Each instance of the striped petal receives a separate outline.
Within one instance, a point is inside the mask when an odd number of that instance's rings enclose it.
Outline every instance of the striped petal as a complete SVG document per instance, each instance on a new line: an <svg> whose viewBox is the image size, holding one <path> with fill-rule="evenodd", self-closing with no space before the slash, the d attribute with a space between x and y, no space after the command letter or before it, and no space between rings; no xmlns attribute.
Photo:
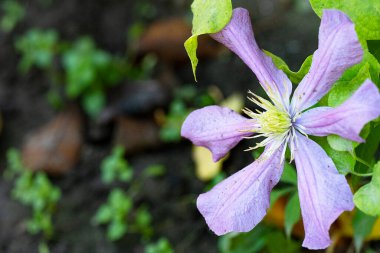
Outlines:
<svg viewBox="0 0 380 253"><path fill-rule="evenodd" d="M209 106L194 111L187 117L182 126L181 133L182 136L192 141L196 145L208 148L213 153L213 159L215 162L221 159L228 153L230 149L237 145L244 137L247 137L253 134L250 130L256 126L252 119L248 119L240 115L229 108L217 106Z"/></svg>
<svg viewBox="0 0 380 253"><path fill-rule="evenodd" d="M258 46L255 40L249 15L248 10L241 8L236 8L233 12L232 18L229 24L221 31L211 35L214 39L223 44L232 51L239 56L256 75L260 83L274 103L277 105L287 109L289 105L289 99L292 89L292 85L290 81L283 71L276 68L271 58L265 55Z"/></svg>
<svg viewBox="0 0 380 253"><path fill-rule="evenodd" d="M363 50L359 42L354 25L350 19L342 12L337 10L324 10L319 33L319 41L318 50L314 53L311 67L309 72L300 83L293 96L291 109L295 113L300 112L310 107L316 103L329 91L332 86L342 75L345 70L361 61L363 54Z"/></svg>

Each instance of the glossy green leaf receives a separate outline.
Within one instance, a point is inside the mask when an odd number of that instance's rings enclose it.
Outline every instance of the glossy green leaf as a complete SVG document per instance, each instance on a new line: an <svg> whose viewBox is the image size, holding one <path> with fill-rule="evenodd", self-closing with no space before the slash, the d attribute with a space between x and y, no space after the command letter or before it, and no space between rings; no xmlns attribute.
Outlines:
<svg viewBox="0 0 380 253"><path fill-rule="evenodd" d="M380 39L380 4L378 0L338 0L340 1L332 0L310 0L312 7L317 14L321 17L323 9L336 9L340 10L344 12L352 19L356 26L356 30L359 36L363 40L376 40Z"/></svg>
<svg viewBox="0 0 380 253"><path fill-rule="evenodd" d="M310 68L312 61L312 55L308 56L303 63L300 68L297 72L295 72L289 69L288 65L279 57L275 55L274 54L264 50L265 54L271 57L276 67L284 71L284 73L288 76L292 83L298 84L308 72Z"/></svg>
<svg viewBox="0 0 380 253"><path fill-rule="evenodd" d="M230 20L232 16L232 5L231 0L220 0L216 1L212 0L195 0L191 6L193 14L193 24L192 35L185 43L185 48L189 57L191 61L194 77L196 80L196 69L198 62L197 54L196 53L198 45L198 36L204 34L216 33L223 29L227 25Z"/></svg>
<svg viewBox="0 0 380 253"><path fill-rule="evenodd" d="M355 193L354 198L354 203L360 210L369 215L376 216L380 216L380 161L374 166L373 173L371 182L367 184L362 187Z"/></svg>
<svg viewBox="0 0 380 253"><path fill-rule="evenodd" d="M300 204L298 194L298 192L295 192L289 200L285 208L285 222L284 220L285 231L288 238L290 238L291 233L294 225L300 220L301 216Z"/></svg>

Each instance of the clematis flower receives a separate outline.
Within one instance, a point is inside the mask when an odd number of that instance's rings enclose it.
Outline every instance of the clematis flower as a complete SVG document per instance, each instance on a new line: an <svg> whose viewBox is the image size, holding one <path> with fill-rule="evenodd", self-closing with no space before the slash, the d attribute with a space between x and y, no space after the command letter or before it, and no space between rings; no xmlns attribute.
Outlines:
<svg viewBox="0 0 380 253"><path fill-rule="evenodd" d="M189 139L196 145L204 146L212 152L214 161L221 159L239 142L245 138L265 137L256 147L266 147L261 156L251 164L224 180L208 192L200 195L197 200L197 206L211 230L220 236L229 232L246 232L254 228L264 217L269 206L270 192L279 181L284 165L285 151L288 146L297 168L299 196L305 232L303 246L312 249L322 249L330 246L329 228L342 212L354 209L352 193L344 175L339 174L332 160L320 146L307 135L324 136L334 134L358 142L364 141L359 135L363 126L380 115L380 95L376 86L369 80L365 81L355 93L345 102L336 108L326 107L309 108L317 103L340 77L346 69L361 61L363 52L352 22L344 13L336 10L325 10L320 24L318 49L314 54L310 70L295 90L291 101L292 84L284 73L275 67L271 59L260 50L254 38L248 11L242 8L234 9L230 23L221 31L211 36L237 54L255 74L271 101L250 93L250 100L264 110L260 111L243 110L249 117L244 117L227 108L216 106L209 106L192 112L184 122L181 132L182 136Z"/></svg>

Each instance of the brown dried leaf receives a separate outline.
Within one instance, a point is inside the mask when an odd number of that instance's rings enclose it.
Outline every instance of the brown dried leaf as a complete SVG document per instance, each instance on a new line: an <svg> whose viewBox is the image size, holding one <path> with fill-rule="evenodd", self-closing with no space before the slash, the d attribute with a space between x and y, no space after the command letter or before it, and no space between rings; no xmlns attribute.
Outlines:
<svg viewBox="0 0 380 253"><path fill-rule="evenodd" d="M52 120L32 134L26 141L22 150L22 155L23 161L26 167L34 171L42 170L53 175L61 175L73 168L79 157L81 147L83 142L82 137L82 121L78 110L71 109L58 115Z"/></svg>
<svg viewBox="0 0 380 253"><path fill-rule="evenodd" d="M125 147L125 153L128 154L135 153L147 149L151 149L160 145L161 143L159 136L159 130L158 126L151 121L147 120L138 120L126 117L119 117L117 120L117 125L116 132L114 138L114 143L121 146Z"/></svg>

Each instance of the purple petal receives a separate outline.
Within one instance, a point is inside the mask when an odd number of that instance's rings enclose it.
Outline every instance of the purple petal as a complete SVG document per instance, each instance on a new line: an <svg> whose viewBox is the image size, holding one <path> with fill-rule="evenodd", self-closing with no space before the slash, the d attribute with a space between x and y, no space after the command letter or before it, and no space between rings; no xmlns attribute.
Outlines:
<svg viewBox="0 0 380 253"><path fill-rule="evenodd" d="M302 246L311 249L323 249L328 247L331 242L329 235L329 229L331 225L343 211L348 211L354 209L353 196L349 186L344 176L339 174L333 162L321 147L313 141L298 133L297 133L295 154L295 161L297 169L299 195L302 214L305 231L305 238Z"/></svg>
<svg viewBox="0 0 380 253"><path fill-rule="evenodd" d="M312 64L309 72L301 82L295 91L292 101L292 108L293 112L299 112L310 107L316 103L329 91L332 86L341 76L346 69L360 62L363 55L363 51L356 34L354 25L348 17L343 12L336 10L324 10L319 32L319 44L318 49L314 54Z"/></svg>
<svg viewBox="0 0 380 253"><path fill-rule="evenodd" d="M215 162L224 157L228 153L230 149L237 145L244 137L248 137L254 133L250 131L255 125L252 119L248 119L240 115L229 108L217 106L209 106L194 111L188 116L182 126L181 133L182 136L190 140L196 145L208 148L213 153L213 159Z"/></svg>
<svg viewBox="0 0 380 253"><path fill-rule="evenodd" d="M268 149L253 163L224 180L208 192L200 195L197 200L197 206L199 210L204 217L210 229L218 235L222 235L232 231L239 232L246 232L254 228L264 217L269 206L270 191L279 181L283 168L283 164L281 161L281 155L284 148L283 146L270 155Z"/></svg>
<svg viewBox="0 0 380 253"><path fill-rule="evenodd" d="M349 99L339 106L337 108L323 107L312 109L302 114L296 123L302 126L306 134L321 136L326 136L332 134L340 135L342 137L358 142L363 142L363 139L359 135L361 130L366 123L380 116L380 95L378 89L371 81L367 80L359 88Z"/></svg>
<svg viewBox="0 0 380 253"><path fill-rule="evenodd" d="M241 58L256 75L260 83L271 98L276 104L280 104L286 108L288 108L289 102L289 97L292 90L292 84L282 70L277 69L273 63L271 58L265 55L259 48L255 40L254 36L248 11L242 8L237 8L233 10L233 15L231 21L222 31L211 35L214 39L223 44Z"/></svg>

